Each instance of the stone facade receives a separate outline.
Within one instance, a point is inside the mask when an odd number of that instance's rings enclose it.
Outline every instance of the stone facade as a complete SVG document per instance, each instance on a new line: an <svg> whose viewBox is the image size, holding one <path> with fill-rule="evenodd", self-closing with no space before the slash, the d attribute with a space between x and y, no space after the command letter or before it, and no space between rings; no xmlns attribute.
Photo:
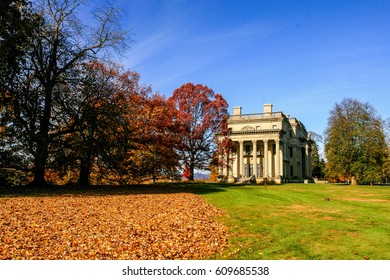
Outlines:
<svg viewBox="0 0 390 280"><path fill-rule="evenodd" d="M224 176L232 178L232 176L239 180L246 180L250 177L255 178L258 183L265 182L273 182L277 184L285 182L302 182L306 179L311 179L312 175L311 158L311 139L303 124L295 118L291 118L281 112L272 112L273 104L264 104L264 113L254 114L242 114L242 107L233 107L233 115L229 116L228 124L229 132L229 137L234 143L233 153L220 155L220 161L225 163L220 168L219 173Z"/></svg>

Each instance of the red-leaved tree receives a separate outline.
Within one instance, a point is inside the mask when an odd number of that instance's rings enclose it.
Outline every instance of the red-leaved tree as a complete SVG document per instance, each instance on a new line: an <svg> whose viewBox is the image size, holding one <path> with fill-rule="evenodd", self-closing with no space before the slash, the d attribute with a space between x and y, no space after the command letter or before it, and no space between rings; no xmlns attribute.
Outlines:
<svg viewBox="0 0 390 280"><path fill-rule="evenodd" d="M175 122L175 110L165 97L158 94L154 94L137 103L137 116L130 116L133 120L133 127L137 127L137 138L132 142L133 147L129 152L128 157L126 161L127 167L123 169L127 174L131 175L130 182L141 182L147 180L155 181L162 178L168 178L172 179L178 176L177 168L179 164L179 160L176 150L178 143L178 126Z"/></svg>
<svg viewBox="0 0 390 280"><path fill-rule="evenodd" d="M185 166L184 169L182 176L187 180L189 180L190 176L190 170L188 166Z"/></svg>
<svg viewBox="0 0 390 280"><path fill-rule="evenodd" d="M181 130L180 134L181 144L178 149L179 154L183 165L189 168L190 174L188 180L194 181L194 169L206 170L212 157L218 146L217 136L226 133L228 113L227 109L228 105L226 101L221 94L215 94L213 90L200 84L196 85L188 83L175 90L169 101L173 103L177 111L176 121L180 124Z"/></svg>

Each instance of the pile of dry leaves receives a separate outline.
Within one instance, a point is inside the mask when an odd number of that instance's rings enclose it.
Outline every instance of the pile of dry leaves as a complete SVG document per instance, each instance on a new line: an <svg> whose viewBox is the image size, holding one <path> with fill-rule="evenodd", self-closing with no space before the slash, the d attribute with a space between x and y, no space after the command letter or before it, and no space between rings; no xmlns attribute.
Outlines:
<svg viewBox="0 0 390 280"><path fill-rule="evenodd" d="M12 197L0 198L0 259L130 259L134 260L143 259L153 260L166 259L201 259L211 257L218 253L226 246L227 229L215 221L215 217L222 214L221 210L207 204L202 197L188 193L174 193L168 194L100 195L72 195L29 197Z"/></svg>

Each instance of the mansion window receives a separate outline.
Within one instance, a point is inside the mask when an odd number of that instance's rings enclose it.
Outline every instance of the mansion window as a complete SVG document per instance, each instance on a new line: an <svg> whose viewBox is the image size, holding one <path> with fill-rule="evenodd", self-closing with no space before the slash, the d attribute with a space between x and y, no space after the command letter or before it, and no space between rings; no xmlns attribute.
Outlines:
<svg viewBox="0 0 390 280"><path fill-rule="evenodd" d="M250 155L250 145L245 145L245 151L246 155Z"/></svg>

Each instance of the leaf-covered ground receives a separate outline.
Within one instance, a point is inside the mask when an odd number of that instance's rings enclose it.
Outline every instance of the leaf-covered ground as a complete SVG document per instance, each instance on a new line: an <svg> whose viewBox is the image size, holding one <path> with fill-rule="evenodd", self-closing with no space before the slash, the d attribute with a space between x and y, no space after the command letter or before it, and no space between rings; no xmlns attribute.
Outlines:
<svg viewBox="0 0 390 280"><path fill-rule="evenodd" d="M215 220L216 216L223 214L221 210L207 204L203 198L194 194L182 192L173 193L98 195L90 195L64 194L52 196L32 196L0 197L0 259L130 259L134 260L143 259L153 260L164 259L198 259L211 258L217 254L226 246L227 238L227 229Z"/></svg>

